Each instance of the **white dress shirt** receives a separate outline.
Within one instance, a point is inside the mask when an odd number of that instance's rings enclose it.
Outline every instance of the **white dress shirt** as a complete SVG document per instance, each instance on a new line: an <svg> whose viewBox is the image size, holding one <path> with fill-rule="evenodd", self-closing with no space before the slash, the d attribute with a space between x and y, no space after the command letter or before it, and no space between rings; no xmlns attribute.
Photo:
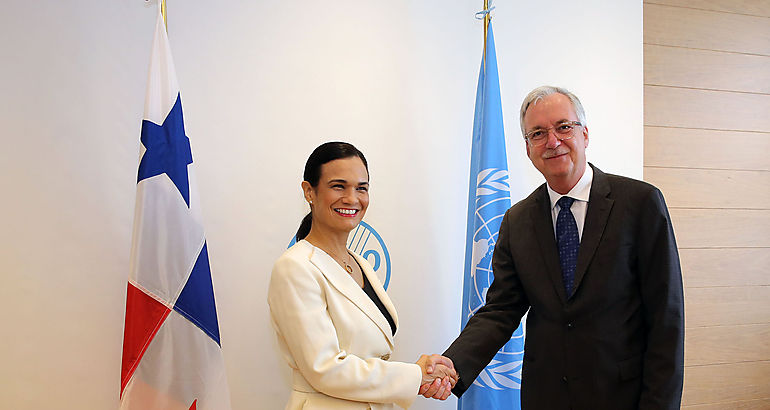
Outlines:
<svg viewBox="0 0 770 410"><path fill-rule="evenodd" d="M551 204L551 210L554 233L556 235L556 221L560 208L556 203L562 196L567 196L575 199L570 209L576 221L579 235L581 239L585 220L593 177L593 171L590 165L586 164L585 172L575 186L565 195L560 194L547 185L549 195Z"/></svg>

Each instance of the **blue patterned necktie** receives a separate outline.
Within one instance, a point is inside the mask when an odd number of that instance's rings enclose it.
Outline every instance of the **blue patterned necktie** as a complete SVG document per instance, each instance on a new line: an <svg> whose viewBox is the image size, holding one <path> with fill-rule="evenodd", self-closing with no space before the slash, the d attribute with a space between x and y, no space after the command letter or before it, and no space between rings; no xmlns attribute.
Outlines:
<svg viewBox="0 0 770 410"><path fill-rule="evenodd" d="M556 201L560 208L556 223L556 238L562 272L562 277L568 298L572 292L579 244L579 236L576 221L570 209L575 199L565 196Z"/></svg>

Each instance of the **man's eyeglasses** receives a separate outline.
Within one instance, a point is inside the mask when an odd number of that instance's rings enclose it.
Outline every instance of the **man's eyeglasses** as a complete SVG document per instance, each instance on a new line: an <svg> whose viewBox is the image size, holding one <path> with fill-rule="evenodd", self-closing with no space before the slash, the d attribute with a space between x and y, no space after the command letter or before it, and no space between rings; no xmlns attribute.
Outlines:
<svg viewBox="0 0 770 410"><path fill-rule="evenodd" d="M526 133L524 137L532 147L536 147L544 145L547 141L550 130L554 130L556 137L561 141L571 139L574 135L574 128L583 125L578 121L565 121L557 124L553 127L545 128L536 128Z"/></svg>

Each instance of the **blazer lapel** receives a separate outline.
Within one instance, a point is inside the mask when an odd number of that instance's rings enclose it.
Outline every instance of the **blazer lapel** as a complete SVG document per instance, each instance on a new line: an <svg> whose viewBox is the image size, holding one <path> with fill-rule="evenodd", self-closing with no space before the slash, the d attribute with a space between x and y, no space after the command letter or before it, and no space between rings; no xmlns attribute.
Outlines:
<svg viewBox="0 0 770 410"><path fill-rule="evenodd" d="M547 273L551 280L555 290L562 302L566 303L567 297L563 282L553 226L553 221L551 215L550 201L545 183L540 188L534 204L531 208L530 215L530 220L534 226L535 234L544 262Z"/></svg>
<svg viewBox="0 0 770 410"><path fill-rule="evenodd" d="M385 318L374 303L342 267L329 255L322 250L314 246L310 258L310 262L314 264L333 286L338 290L376 324L385 335L392 349L394 345L392 334L390 326ZM370 281L372 277L365 271L368 267L368 263L362 263L356 258ZM379 280L374 274L374 278L379 284Z"/></svg>
<svg viewBox="0 0 770 410"><path fill-rule="evenodd" d="M573 295L579 286L595 253L606 226L607 222L614 200L608 197L611 189L609 183L605 174L593 165L589 164L593 169L594 173L582 237L580 243L576 268Z"/></svg>
<svg viewBox="0 0 770 410"><path fill-rule="evenodd" d="M358 262L376 294L392 318L397 330L399 323L396 310L375 272L368 261L356 253L352 253L354 257ZM379 309L372 303L376 312L376 323L388 339L393 348L393 332L387 320Z"/></svg>

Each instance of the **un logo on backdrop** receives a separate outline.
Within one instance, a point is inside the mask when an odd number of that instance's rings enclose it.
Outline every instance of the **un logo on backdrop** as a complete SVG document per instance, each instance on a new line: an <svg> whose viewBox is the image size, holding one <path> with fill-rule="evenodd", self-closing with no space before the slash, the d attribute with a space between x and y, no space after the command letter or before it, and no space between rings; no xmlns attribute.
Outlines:
<svg viewBox="0 0 770 410"><path fill-rule="evenodd" d="M348 238L347 246L349 250L361 256L368 261L373 268L381 282L387 291L391 275L391 262L389 252L383 239L373 227L362 220L357 227L351 232ZM296 243L296 238L294 236L288 246L290 247Z"/></svg>
<svg viewBox="0 0 770 410"><path fill-rule="evenodd" d="M508 170L489 168L479 172L477 178L475 223L474 227L471 272L473 287L468 301L470 314L474 313L484 305L488 289L494 279L492 269L492 256L504 214L511 205ZM474 382L478 386L499 390L508 388L519 389L521 381L521 368L523 356L524 320L521 325L512 336L510 341L502 348Z"/></svg>

